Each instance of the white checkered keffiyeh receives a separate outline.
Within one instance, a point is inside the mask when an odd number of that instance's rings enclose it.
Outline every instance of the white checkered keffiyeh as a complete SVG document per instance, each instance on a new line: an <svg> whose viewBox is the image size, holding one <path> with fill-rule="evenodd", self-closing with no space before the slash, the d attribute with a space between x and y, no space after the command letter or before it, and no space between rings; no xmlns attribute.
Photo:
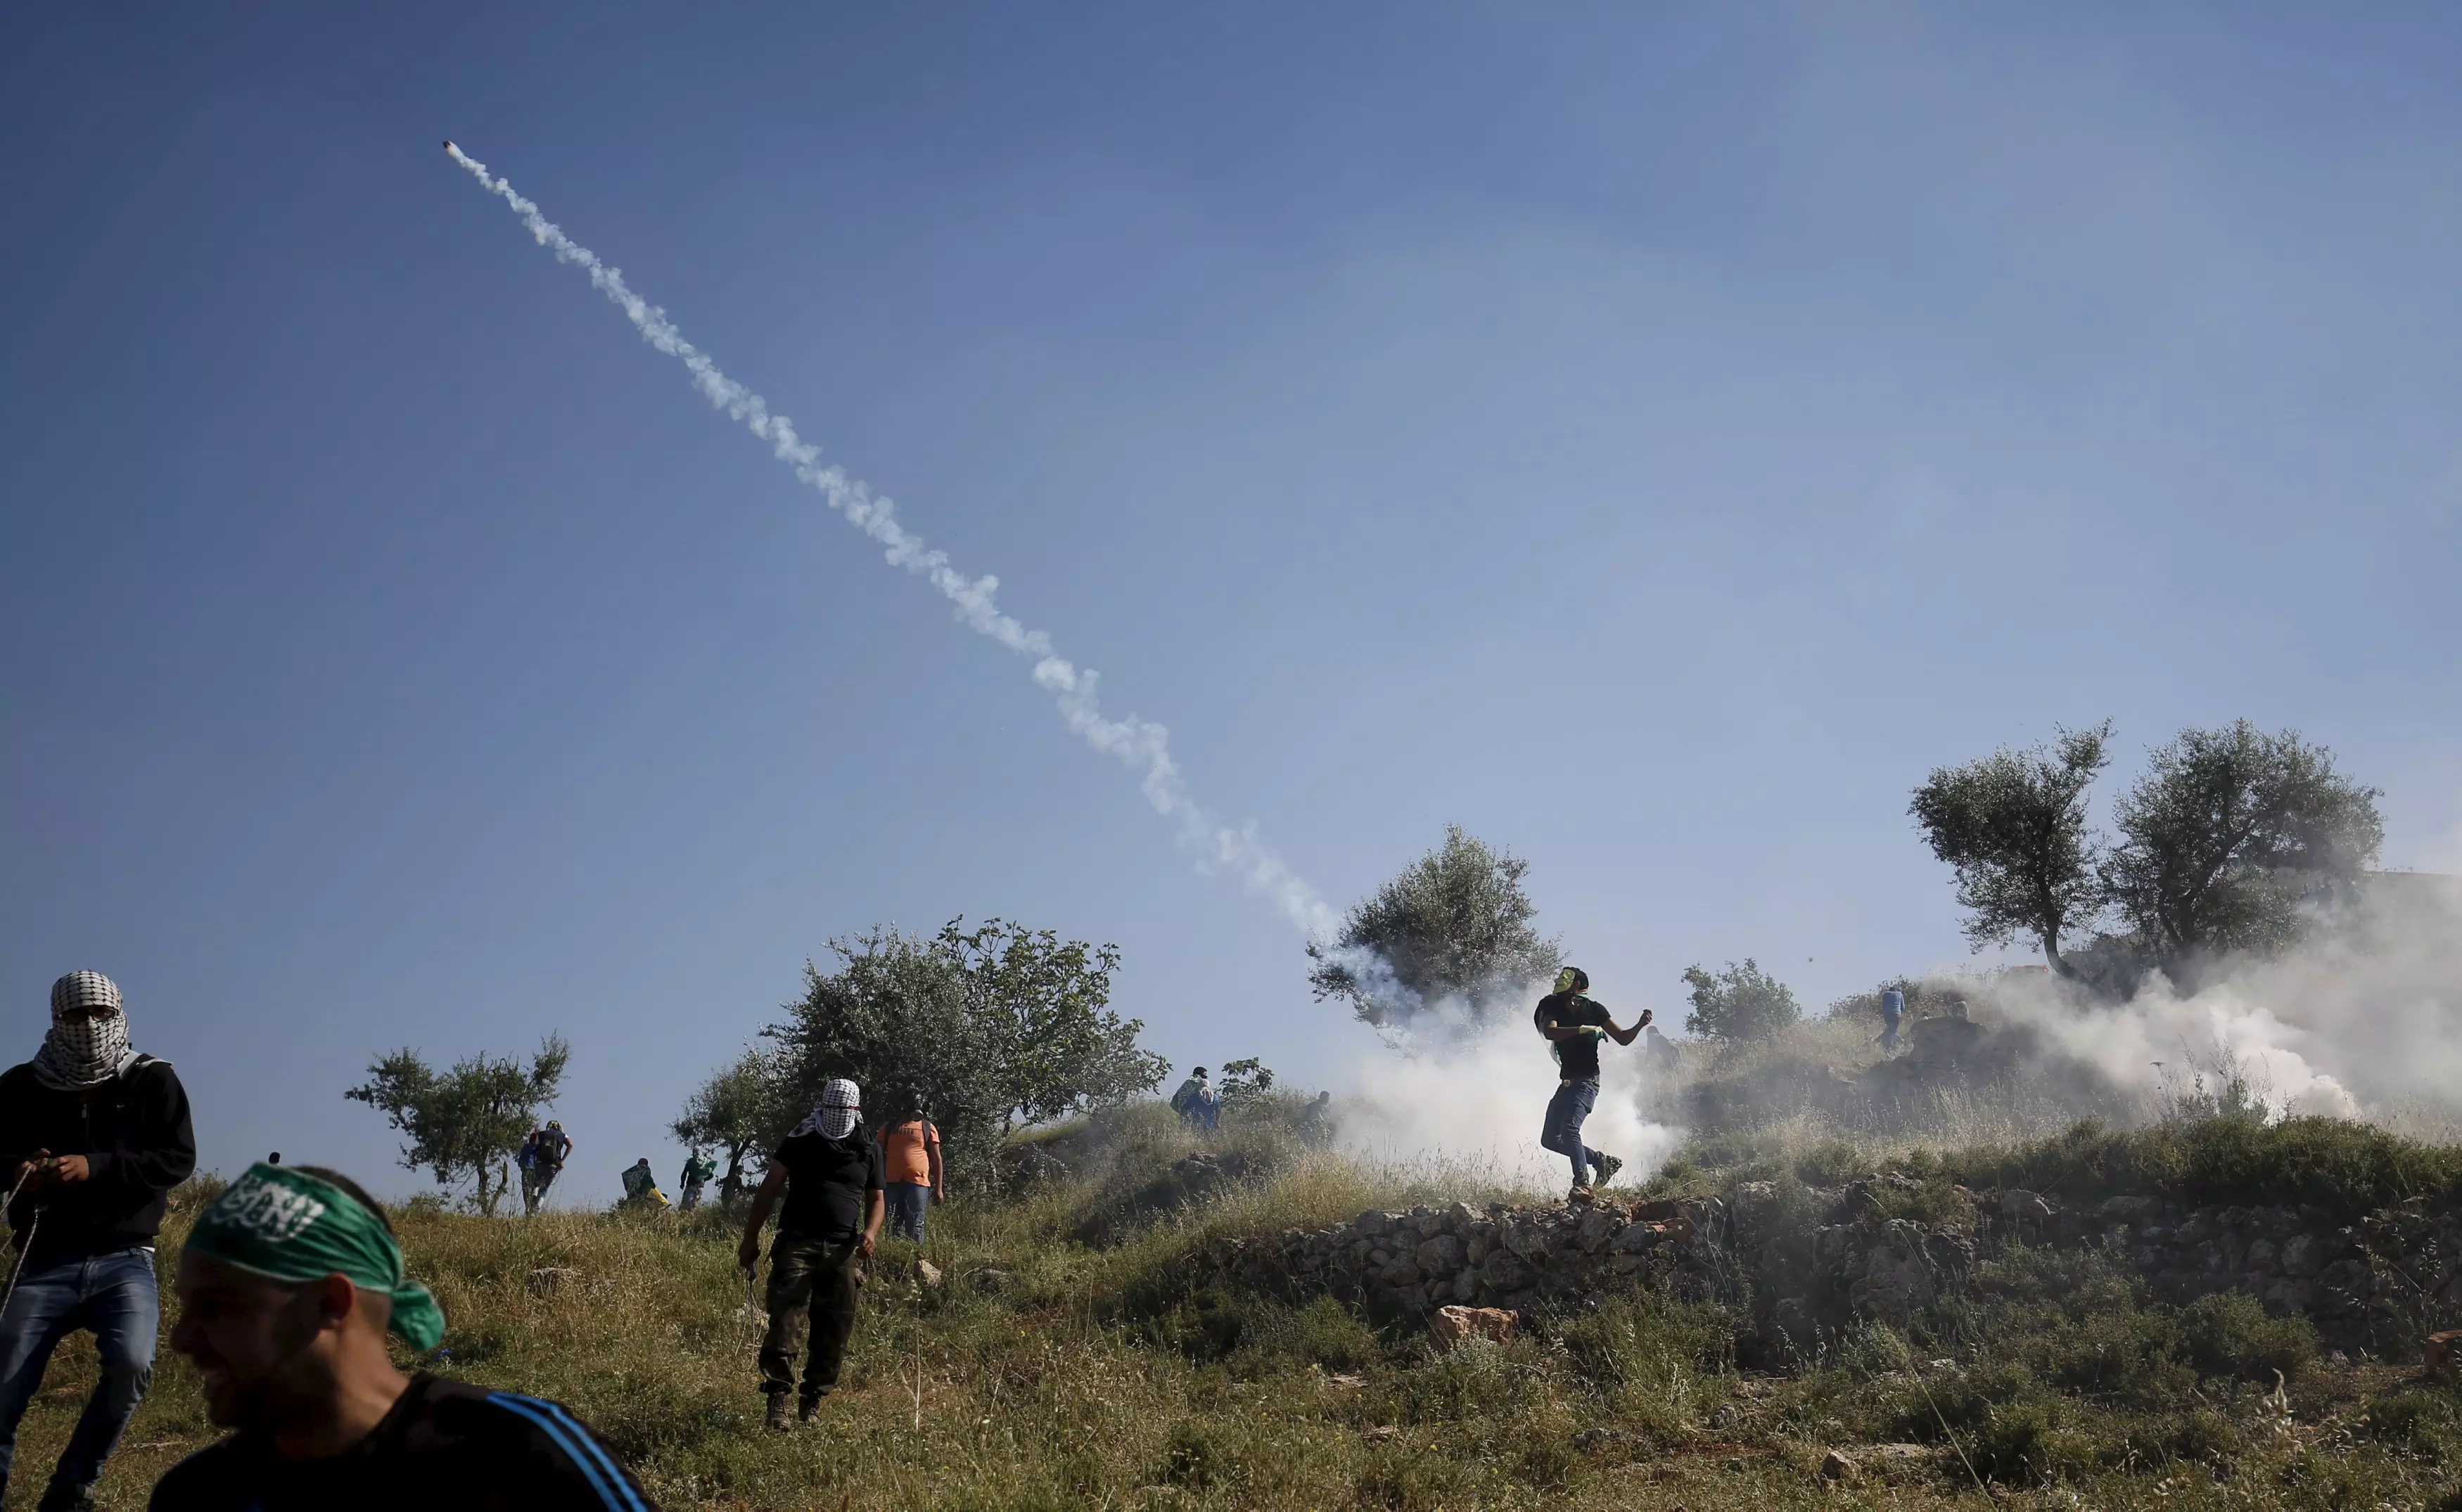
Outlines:
<svg viewBox="0 0 2462 1512"><path fill-rule="evenodd" d="M130 1046L127 1023L118 986L99 972L76 971L57 979L51 991L52 1026L32 1063L37 1079L54 1089L76 1091L98 1086L119 1075L137 1058ZM96 1007L109 1011L89 1016Z"/></svg>
<svg viewBox="0 0 2462 1512"><path fill-rule="evenodd" d="M819 1100L814 1104L810 1114L793 1133L800 1134L816 1131L829 1139L843 1139L853 1131L860 1113L860 1094L856 1082L844 1078L833 1078L824 1083Z"/></svg>

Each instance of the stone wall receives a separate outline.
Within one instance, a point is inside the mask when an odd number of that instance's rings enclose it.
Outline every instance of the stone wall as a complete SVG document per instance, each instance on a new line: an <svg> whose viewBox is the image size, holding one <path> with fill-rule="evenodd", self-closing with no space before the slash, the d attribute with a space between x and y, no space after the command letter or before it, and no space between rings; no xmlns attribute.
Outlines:
<svg viewBox="0 0 2462 1512"><path fill-rule="evenodd" d="M1216 1242L1206 1259L1215 1275L1294 1300L1329 1294L1376 1313L1414 1313L1456 1304L1527 1311L1560 1298L1616 1285L1674 1285L1688 1278L1709 1283L1725 1271L1724 1206L1715 1199L1639 1203L1605 1199L1588 1204L1474 1209L1466 1205L1369 1213L1325 1230L1292 1230L1271 1238Z"/></svg>
<svg viewBox="0 0 2462 1512"><path fill-rule="evenodd" d="M1758 1340L1782 1355L1860 1318L1902 1322L1963 1287L1974 1265L2019 1242L2060 1249L2102 1248L2146 1278L2157 1293L2183 1304L2212 1291L2243 1290L2278 1315L2305 1314L2336 1347L2407 1350L2424 1331L2462 1319L2462 1214L2386 1210L2355 1225L2310 1205L2186 1207L2135 1196L2075 1208L2031 1191L1960 1195L1973 1212L1932 1222L1891 1215L1915 1183L1885 1175L1827 1190L1746 1182L1731 1197L1634 1203L1605 1197L1589 1204L1370 1212L1331 1228L1215 1242L1205 1260L1212 1274L1295 1301L1328 1294L1379 1315L1416 1314L1452 1303L1529 1311L1633 1285L1740 1305L1759 1322Z"/></svg>

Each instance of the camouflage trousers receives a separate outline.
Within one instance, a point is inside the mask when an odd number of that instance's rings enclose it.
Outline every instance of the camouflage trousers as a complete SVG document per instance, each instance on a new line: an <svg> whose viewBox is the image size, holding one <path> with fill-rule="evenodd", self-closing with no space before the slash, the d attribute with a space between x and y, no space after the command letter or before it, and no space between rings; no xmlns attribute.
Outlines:
<svg viewBox="0 0 2462 1512"><path fill-rule="evenodd" d="M780 1238L772 1243L767 1299L768 1322L758 1356L764 1393L780 1395L793 1389L800 1333L807 1332L810 1352L801 1388L804 1400L815 1399L835 1388L854 1321L862 1274L854 1242L831 1242Z"/></svg>

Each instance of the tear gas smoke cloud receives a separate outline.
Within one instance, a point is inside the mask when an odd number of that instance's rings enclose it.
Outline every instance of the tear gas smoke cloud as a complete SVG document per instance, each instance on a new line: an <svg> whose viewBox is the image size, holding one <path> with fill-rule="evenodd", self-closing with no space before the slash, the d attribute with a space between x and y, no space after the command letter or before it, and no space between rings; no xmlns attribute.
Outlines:
<svg viewBox="0 0 2462 1512"><path fill-rule="evenodd" d="M1995 995L2001 1011L2035 1026L2056 1048L2103 1071L2122 1088L2155 1089L2207 1071L2210 1091L2217 1066L2234 1063L2276 1112L2358 1117L2430 1109L2462 1113L2462 879L2413 874L2382 874L2365 878L2359 903L2317 918L2300 945L2275 960L2234 963L2202 989L2184 994L2157 976L2127 1004L2079 1009L2048 979L2008 979Z"/></svg>
<svg viewBox="0 0 2462 1512"><path fill-rule="evenodd" d="M821 459L820 447L803 440L788 418L773 412L764 398L723 373L709 356L685 339L665 313L630 290L620 273L545 218L537 206L448 140L446 153L492 194L503 199L538 242L562 262L579 267L653 348L680 361L708 403L744 424L852 525L884 547L887 561L923 579L951 602L956 618L1014 653L1034 659L1032 677L1053 699L1069 727L1093 748L1137 772L1145 801L1177 828L1178 842L1197 853L1201 869L1229 871L1311 939L1330 940L1338 920L1320 894L1261 839L1253 824L1235 827L1220 820L1191 797L1171 753L1165 725L1134 716L1112 718L1099 706L1097 674L1058 655L1048 633L1026 627L997 606L997 576L967 577L899 521L894 502ZM1344 956L1366 980L1401 991L1383 963L1368 952Z"/></svg>
<svg viewBox="0 0 2462 1512"><path fill-rule="evenodd" d="M1349 1153L1371 1162L1407 1164L1431 1160L1477 1177L1537 1191L1562 1190L1570 1181L1567 1159L1541 1148L1538 1140L1557 1081L1546 1045L1524 1015L1509 1010L1484 1026L1473 1023L1461 999L1446 999L1428 1006L1407 1039L1363 1050L1354 1069L1354 1091L1344 1102L1339 1140ZM1619 1181L1638 1181L1662 1165L1682 1140L1683 1133L1650 1118L1641 1043L1628 1049L1609 1043L1602 1047L1600 1095L1583 1132L1584 1144L1627 1161ZM1534 1004L1548 986L1532 982L1517 996ZM1637 1014L1618 1008L1620 1022Z"/></svg>

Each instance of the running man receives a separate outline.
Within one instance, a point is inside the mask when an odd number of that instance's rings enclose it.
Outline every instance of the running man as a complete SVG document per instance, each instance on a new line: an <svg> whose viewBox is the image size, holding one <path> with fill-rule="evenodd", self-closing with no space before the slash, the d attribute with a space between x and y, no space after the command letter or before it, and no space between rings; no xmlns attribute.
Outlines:
<svg viewBox="0 0 2462 1512"><path fill-rule="evenodd" d="M1589 980L1582 969L1566 965L1557 975L1554 991L1541 1000L1534 1011L1534 1024L1552 1046L1560 1070L1560 1084L1549 1104L1541 1138L1543 1148L1566 1156L1571 1163L1573 1199L1588 1196L1590 1167L1597 1169L1597 1184L1605 1186L1622 1167L1622 1160L1581 1144L1581 1127L1597 1103L1600 1074L1599 1041L1608 1035L1628 1048L1652 1019L1647 1008L1631 1028L1617 1026L1606 1008L1586 995Z"/></svg>
<svg viewBox="0 0 2462 1512"><path fill-rule="evenodd" d="M209 1419L236 1433L177 1463L153 1489L151 1512L300 1512L339 1507L362 1510L452 1507L464 1512L651 1512L651 1503L619 1460L558 1403L400 1371L387 1354L388 1330L423 1355L440 1343L445 1323L432 1293L404 1277L402 1257L382 1209L347 1177L318 1167L255 1165L202 1215L180 1258L176 1284L182 1311L169 1342L200 1369Z"/></svg>
<svg viewBox="0 0 2462 1512"><path fill-rule="evenodd" d="M60 1340L78 1328L95 1334L99 1376L37 1506L44 1512L68 1512L92 1505L93 1487L151 1382L160 1311L153 1248L170 1189L189 1177L196 1159L188 1098L171 1065L133 1051L119 988L100 973L78 970L57 980L51 991L51 1026L32 1061L0 1073L0 1175L16 1248L4 1267L14 1282L0 1318L0 1489L4 1489L13 1459L17 1427Z"/></svg>

